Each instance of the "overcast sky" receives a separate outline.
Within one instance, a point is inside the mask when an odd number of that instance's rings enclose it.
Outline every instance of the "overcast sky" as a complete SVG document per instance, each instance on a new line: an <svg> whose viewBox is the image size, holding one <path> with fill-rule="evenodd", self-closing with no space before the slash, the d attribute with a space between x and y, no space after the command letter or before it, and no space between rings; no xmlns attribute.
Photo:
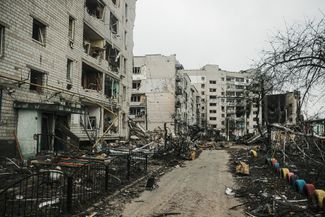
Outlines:
<svg viewBox="0 0 325 217"><path fill-rule="evenodd" d="M285 24L290 25L299 22L303 22L307 19L320 18L325 11L325 0L137 0L136 21L135 20L134 39L135 44L134 55L155 54L163 54L165 55L176 54L179 61L183 64L186 69L191 69L200 68L206 64L217 64L221 69L237 71L250 68L255 60L260 56L261 50L267 48L269 39L279 30L285 29Z"/></svg>

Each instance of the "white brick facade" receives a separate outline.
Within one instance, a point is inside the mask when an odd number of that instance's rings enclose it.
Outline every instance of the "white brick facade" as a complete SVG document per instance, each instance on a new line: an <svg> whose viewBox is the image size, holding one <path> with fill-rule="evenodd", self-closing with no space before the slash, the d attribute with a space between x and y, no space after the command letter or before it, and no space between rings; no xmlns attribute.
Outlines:
<svg viewBox="0 0 325 217"><path fill-rule="evenodd" d="M133 31L135 16L135 0L119 0L117 6L110 0L102 0L104 7L104 15L102 20L88 14L85 1L79 0L64 1L60 0L53 1L45 0L19 0L15 1L7 0L0 0L0 24L4 29L4 54L0 59L0 88L2 92L0 130L0 140L13 139L13 132L17 130L18 116L18 109L14 108L14 101L53 104L59 104L75 108L87 106L97 106L99 110L98 135L104 134L104 107L109 108L118 114L117 132L105 137L106 139L124 137L128 135L126 124L129 105L126 99L130 97L133 54ZM119 72L114 72L108 67L109 63L103 58L95 58L85 53L84 48L85 44L84 37L85 26L89 27L100 36L115 49L119 51L118 57L120 62ZM82 67L83 63L102 73L102 86L100 91L86 89L82 88ZM107 97L104 93L104 75L116 79L119 84L119 95L114 98ZM45 88L41 94L30 89L31 70L36 70L43 73L43 85L50 88ZM80 116L68 114L69 128L83 140L87 140L86 134L76 119ZM33 19L45 25L45 45L32 38L37 33L33 27ZM111 12L118 18L118 31L116 35L111 32L109 26ZM69 41L69 17L74 18L74 32L73 45ZM67 81L67 59L72 60L72 68L71 81ZM124 9L127 4L127 17ZM66 87L72 83L71 89Z"/></svg>

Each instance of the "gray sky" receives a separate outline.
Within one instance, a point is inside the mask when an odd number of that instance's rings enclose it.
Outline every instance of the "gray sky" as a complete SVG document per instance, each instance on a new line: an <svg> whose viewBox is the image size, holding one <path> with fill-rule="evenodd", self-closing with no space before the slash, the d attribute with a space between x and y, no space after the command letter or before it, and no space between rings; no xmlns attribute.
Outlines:
<svg viewBox="0 0 325 217"><path fill-rule="evenodd" d="M223 69L236 71L249 68L253 63L252 59L258 59L261 50L266 49L268 45L268 40L279 30L285 29L285 22L289 27L291 23L303 22L307 19L318 18L322 16L321 10L325 14L325 0L137 0L137 6L134 37L135 46L133 54L138 55L160 53L165 55L176 54L179 61L183 64L186 69L200 68L206 64L217 64Z"/></svg>

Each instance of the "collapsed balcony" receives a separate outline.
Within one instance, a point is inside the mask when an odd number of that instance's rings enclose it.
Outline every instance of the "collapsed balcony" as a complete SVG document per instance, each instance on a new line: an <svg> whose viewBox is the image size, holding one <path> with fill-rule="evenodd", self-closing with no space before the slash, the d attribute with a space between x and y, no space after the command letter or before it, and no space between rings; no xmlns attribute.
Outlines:
<svg viewBox="0 0 325 217"><path fill-rule="evenodd" d="M89 27L88 25L84 24L83 41L84 52L88 55L92 56L93 58L100 59L104 59L105 53L105 41L103 37L102 37Z"/></svg>
<svg viewBox="0 0 325 217"><path fill-rule="evenodd" d="M105 5L101 0L86 0L85 5L86 10L88 14L97 18L98 19L102 20L104 19Z"/></svg>
<svg viewBox="0 0 325 217"><path fill-rule="evenodd" d="M97 90L95 91L100 92L102 91L103 83L103 73L90 66L85 63L82 63L82 85L83 89Z"/></svg>

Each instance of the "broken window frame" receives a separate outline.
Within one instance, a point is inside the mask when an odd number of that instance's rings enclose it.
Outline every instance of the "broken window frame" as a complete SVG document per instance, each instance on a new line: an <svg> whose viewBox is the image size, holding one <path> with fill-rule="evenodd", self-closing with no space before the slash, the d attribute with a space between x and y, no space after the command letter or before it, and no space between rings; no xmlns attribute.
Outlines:
<svg viewBox="0 0 325 217"><path fill-rule="evenodd" d="M45 24L39 20L33 17L32 26L32 37L33 41L34 41L41 44L41 45L45 46L46 42L46 33L47 25Z"/></svg>
<svg viewBox="0 0 325 217"><path fill-rule="evenodd" d="M1 25L0 26L0 58L4 56L4 47L5 43L4 45L5 39L5 27Z"/></svg>
<svg viewBox="0 0 325 217"><path fill-rule="evenodd" d="M131 102L140 102L141 100L141 95L133 94L131 96Z"/></svg>
<svg viewBox="0 0 325 217"><path fill-rule="evenodd" d="M116 35L119 33L119 21L117 17L112 11L110 11L110 15L109 28L110 32Z"/></svg>
<svg viewBox="0 0 325 217"><path fill-rule="evenodd" d="M72 60L68 58L67 57L67 61L66 76L66 80L68 83L72 83L73 67L73 60Z"/></svg>
<svg viewBox="0 0 325 217"><path fill-rule="evenodd" d="M30 85L29 90L33 92L36 92L40 94L43 93L43 88L39 86L43 86L45 78L45 73L34 69L30 69L30 76L29 74L30 80ZM35 80L38 83L34 83Z"/></svg>
<svg viewBox="0 0 325 217"><path fill-rule="evenodd" d="M123 71L125 75L127 72L127 60L128 62L127 58L124 57L123 60Z"/></svg>
<svg viewBox="0 0 325 217"><path fill-rule="evenodd" d="M119 95L119 88L120 84L118 80L112 77L107 74L105 74L104 89L104 94L109 98L117 98Z"/></svg>
<svg viewBox="0 0 325 217"><path fill-rule="evenodd" d="M143 117L145 114L145 108L139 107L130 107L129 113L130 115L134 115L136 117Z"/></svg>
<svg viewBox="0 0 325 217"><path fill-rule="evenodd" d="M127 50L127 31L124 31L124 42L125 50Z"/></svg>
<svg viewBox="0 0 325 217"><path fill-rule="evenodd" d="M97 120L96 116L89 116L89 114L86 118L87 121L88 119L87 124L87 130L93 130L97 129Z"/></svg>
<svg viewBox="0 0 325 217"><path fill-rule="evenodd" d="M102 92L103 86L103 72L100 71L91 66L84 62L82 62L81 84L83 89L92 90L94 90L98 92ZM96 76L95 78L90 76ZM97 73L96 74L96 75L93 74Z"/></svg>
<svg viewBox="0 0 325 217"><path fill-rule="evenodd" d="M141 74L141 67L133 67L133 74Z"/></svg>
<svg viewBox="0 0 325 217"><path fill-rule="evenodd" d="M94 30L89 26L85 24L84 23L83 38L83 44L84 52L88 55L96 59L104 59L105 55L106 49L105 47L106 43L105 39L101 36Z"/></svg>
<svg viewBox="0 0 325 217"><path fill-rule="evenodd" d="M86 0L85 3L85 7L87 12L90 16L95 17L99 20L104 21L105 15L105 10L106 4L101 0ZM95 6L91 4L94 4L95 1L97 4L96 8Z"/></svg>
<svg viewBox="0 0 325 217"><path fill-rule="evenodd" d="M141 86L141 80L135 80L133 81L132 82L132 89L135 90L139 90Z"/></svg>
<svg viewBox="0 0 325 217"><path fill-rule="evenodd" d="M125 22L128 22L128 5L129 4L125 3L124 12Z"/></svg>
<svg viewBox="0 0 325 217"><path fill-rule="evenodd" d="M69 15L69 19L68 32L69 41L73 44L74 43L75 35L75 20L76 20L73 16Z"/></svg>
<svg viewBox="0 0 325 217"><path fill-rule="evenodd" d="M118 49L114 48L110 43L106 42L106 52L105 57L106 61L108 61L109 66L109 70L118 74L121 67L121 56L120 58L121 53Z"/></svg>

